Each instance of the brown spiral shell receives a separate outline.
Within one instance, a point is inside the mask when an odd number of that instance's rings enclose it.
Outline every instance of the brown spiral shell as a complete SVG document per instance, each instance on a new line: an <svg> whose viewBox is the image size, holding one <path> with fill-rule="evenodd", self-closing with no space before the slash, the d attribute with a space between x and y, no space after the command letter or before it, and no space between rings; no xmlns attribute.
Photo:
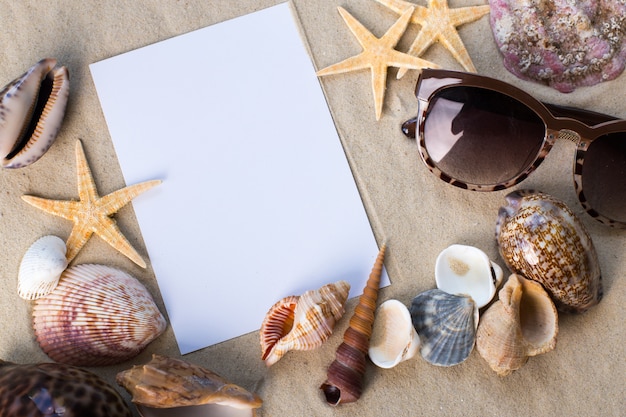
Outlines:
<svg viewBox="0 0 626 417"><path fill-rule="evenodd" d="M327 403L334 406L342 403L354 402L360 398L363 387L363 380L371 333L374 320L374 315L382 271L386 247L383 243L380 250L363 292L356 307L353 315L350 320L348 329L344 332L344 340L337 349L336 357L327 370L327 380L319 387L324 393Z"/></svg>

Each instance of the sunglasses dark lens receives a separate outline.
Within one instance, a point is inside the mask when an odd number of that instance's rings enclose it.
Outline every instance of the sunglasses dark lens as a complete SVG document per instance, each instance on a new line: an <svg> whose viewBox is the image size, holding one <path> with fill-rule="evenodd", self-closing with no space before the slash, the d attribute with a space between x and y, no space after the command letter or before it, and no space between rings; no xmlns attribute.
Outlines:
<svg viewBox="0 0 626 417"><path fill-rule="evenodd" d="M626 223L626 133L612 133L597 138L591 143L585 154L582 170L582 184L585 197L592 208L602 215L618 222Z"/></svg>
<svg viewBox="0 0 626 417"><path fill-rule="evenodd" d="M424 124L424 143L433 164L443 172L454 179L470 184L483 185L496 185L504 183L516 177L531 165L537 158L545 139L545 125L538 115L521 102L507 95L494 91L477 87L461 86L453 86L437 92L431 100Z"/></svg>

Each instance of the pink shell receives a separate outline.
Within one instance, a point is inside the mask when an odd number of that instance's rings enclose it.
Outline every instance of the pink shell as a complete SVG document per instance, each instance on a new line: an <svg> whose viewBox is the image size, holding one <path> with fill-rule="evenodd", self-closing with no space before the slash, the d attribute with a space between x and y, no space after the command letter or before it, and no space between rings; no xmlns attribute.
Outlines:
<svg viewBox="0 0 626 417"><path fill-rule="evenodd" d="M76 366L100 366L120 363L137 355L153 340L165 330L166 322L146 288L136 279L123 271L102 265L84 264L68 268L61 277L60 282L53 292L37 300L33 310L33 326L38 343L47 355L55 361Z"/></svg>
<svg viewBox="0 0 626 417"><path fill-rule="evenodd" d="M626 32L626 4L613 0L586 0L574 2L563 0L554 0L544 1L490 0L490 22L495 40L503 56L505 67L519 78L543 83L565 93L570 92L580 86L591 86L603 81L612 80L622 73L626 64L626 46L624 39Z"/></svg>

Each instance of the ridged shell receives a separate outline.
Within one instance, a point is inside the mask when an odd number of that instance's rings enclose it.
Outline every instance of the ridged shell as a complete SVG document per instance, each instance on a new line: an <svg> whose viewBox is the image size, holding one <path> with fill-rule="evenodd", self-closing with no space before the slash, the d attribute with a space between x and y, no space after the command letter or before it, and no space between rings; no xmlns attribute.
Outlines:
<svg viewBox="0 0 626 417"><path fill-rule="evenodd" d="M351 286L345 281L339 281L324 286L317 290L308 291L300 296L289 296L279 301L270 308L261 326L260 333L262 357L268 367L275 363L290 350L312 350L322 345L332 334L335 324L344 315L344 306Z"/></svg>
<svg viewBox="0 0 626 417"><path fill-rule="evenodd" d="M499 299L483 313L477 332L476 348L479 353L496 373L502 376L506 375L518 369L527 361L528 357L548 352L555 348L558 331L558 315L555 306L547 293L539 283L526 279L521 276L513 274L499 293Z"/></svg>
<svg viewBox="0 0 626 417"><path fill-rule="evenodd" d="M449 294L438 289L432 289L417 295L413 300L410 309L413 324L420 337L421 343L420 351L423 358L431 364L441 366L451 366L459 364L468 358L474 346L476 330L478 323L478 310L473 300L468 296Z"/></svg>
<svg viewBox="0 0 626 417"><path fill-rule="evenodd" d="M65 270L56 289L46 296L37 300L33 309L33 326L37 340L44 352L54 361L80 366L96 366L109 365L125 361L135 356L164 331L166 322L146 288L136 279L123 271L102 265L90 264L84 264L71 267Z"/></svg>
<svg viewBox="0 0 626 417"><path fill-rule="evenodd" d="M443 250L436 259L435 276L437 288L449 293L457 295L469 295L474 301L478 308L482 308L492 300L503 277L502 268L490 260L488 256L481 250L473 246L454 244Z"/></svg>
<svg viewBox="0 0 626 417"><path fill-rule="evenodd" d="M327 369L327 379L320 387L328 404L335 406L341 403L349 403L357 401L362 394L366 360L368 352L380 282L383 267L386 245L382 244L373 268L366 285L353 314L350 320L348 329L344 332L344 339L336 351L336 358Z"/></svg>
<svg viewBox="0 0 626 417"><path fill-rule="evenodd" d="M401 302L394 299L390 299L381 304L377 310L372 331L369 350L369 356L373 363L382 368L391 368L402 362L412 358L417 354L420 343L419 336L413 326L410 313L407 307Z"/></svg>
<svg viewBox="0 0 626 417"><path fill-rule="evenodd" d="M87 417L131 417L131 412L123 398L118 393L115 388L95 374L86 370L68 365L53 363L48 363L21 365L0 361L0 415L8 417Z"/></svg>
<svg viewBox="0 0 626 417"><path fill-rule="evenodd" d="M583 224L564 203L547 194L526 190L512 192L506 196L507 206L500 208L496 231L496 235L501 256L511 271L541 283L551 296L559 311L568 311L583 312L600 301L603 295L600 266L593 243Z"/></svg>
<svg viewBox="0 0 626 417"><path fill-rule="evenodd" d="M209 370L182 360L157 355L153 355L152 360L144 365L137 365L128 370L118 373L116 380L118 384L122 386L131 394L133 403L137 405L140 412L146 416L161 416L182 417L187 415L220 416L254 416L254 410L262 405L262 400L258 395L251 393Z"/></svg>
<svg viewBox="0 0 626 417"><path fill-rule="evenodd" d="M0 93L0 156L4 168L18 168L31 164L39 159L50 147L55 140L63 120L69 94L69 74L65 67L54 68L57 62L54 58L46 58L37 63L21 76L6 86Z"/></svg>
<svg viewBox="0 0 626 417"><path fill-rule="evenodd" d="M66 251L66 246L64 241L60 237L49 235L40 238L31 245L24 255L21 262L18 274L18 285L17 292L20 297L27 300L34 300L43 296L51 292L57 285L62 272L66 269L68 262L65 255Z"/></svg>

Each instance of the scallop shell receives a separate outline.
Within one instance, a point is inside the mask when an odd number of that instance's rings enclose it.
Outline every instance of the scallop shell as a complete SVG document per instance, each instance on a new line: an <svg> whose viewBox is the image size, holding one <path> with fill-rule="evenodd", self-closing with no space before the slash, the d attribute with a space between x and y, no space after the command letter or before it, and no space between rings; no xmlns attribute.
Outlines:
<svg viewBox="0 0 626 417"><path fill-rule="evenodd" d="M290 350L312 350L322 345L331 335L336 322L341 318L344 312L344 306L351 286L345 281L338 282L326 285L317 290L308 291L300 296L289 296L279 301L270 308L262 324L260 331L260 339L263 359L268 367L274 364Z"/></svg>
<svg viewBox="0 0 626 417"><path fill-rule="evenodd" d="M503 272L499 265L491 261L483 251L473 246L454 244L443 250L437 257L435 270L436 287L448 293L458 295L468 295L475 301L477 308L482 308L492 300L503 277Z"/></svg>
<svg viewBox="0 0 626 417"><path fill-rule="evenodd" d="M421 343L420 353L425 360L433 365L444 366L451 366L456 365L466 360L474 347L476 330L478 323L478 309L471 297L464 295L453 295L438 289L432 289L417 295L413 300L410 309L413 324L420 337Z"/></svg>
<svg viewBox="0 0 626 417"><path fill-rule="evenodd" d="M348 328L345 332L343 341L336 351L336 358L327 369L327 379L320 387L328 404L334 406L344 403L356 402L362 394L365 369L371 333L374 320L374 315L384 260L386 247L384 243L381 247L363 293L360 297L353 315L350 320Z"/></svg>
<svg viewBox="0 0 626 417"><path fill-rule="evenodd" d="M594 245L583 224L564 203L546 194L527 190L512 192L506 196L507 206L500 208L496 229L496 233L500 254L511 271L541 283L551 296L559 311L568 311L583 312L600 301L603 293L600 268Z"/></svg>
<svg viewBox="0 0 626 417"><path fill-rule="evenodd" d="M43 296L51 292L57 285L62 272L66 269L68 262L66 258L66 246L64 241L60 237L49 235L41 238L34 242L23 256L18 273L18 295L25 300L34 300Z"/></svg>
<svg viewBox="0 0 626 417"><path fill-rule="evenodd" d="M547 293L539 283L526 279L519 275L512 274L499 293L499 300L489 307L481 319L477 332L476 348L479 353L488 363L495 372L502 376L507 375L521 367L527 361L528 357L548 352L555 348L558 334L558 315L555 306Z"/></svg>
<svg viewBox="0 0 626 417"><path fill-rule="evenodd" d="M96 366L109 365L125 361L135 356L164 331L166 322L146 288L136 279L123 271L102 265L90 264L71 266L63 273L59 284L53 292L36 301L33 311L33 326L37 340L44 352L52 359L58 362L79 366Z"/></svg>
<svg viewBox="0 0 626 417"><path fill-rule="evenodd" d="M381 304L377 310L372 331L369 350L369 356L373 363L382 368L391 368L402 362L412 358L417 354L420 343L419 336L413 326L410 313L407 307L401 302L394 299L390 299Z"/></svg>
<svg viewBox="0 0 626 417"><path fill-rule="evenodd" d="M65 67L55 68L57 61L52 58L46 58L37 63L21 76L6 86L0 93L0 156L4 168L19 168L30 164L38 160L49 148L55 140L63 120L69 94L69 74Z"/></svg>
<svg viewBox="0 0 626 417"><path fill-rule="evenodd" d="M21 365L0 361L0 415L10 417L24 416L39 417L47 416L80 417L131 417L131 412L123 398L119 395L115 388L95 374L86 370L68 365L55 363L48 363Z"/></svg>
<svg viewBox="0 0 626 417"><path fill-rule="evenodd" d="M118 373L116 380L118 384L122 386L131 394L133 402L145 417L154 416L162 416L179 417L191 415L214 416L255 416L254 410L262 405L262 400L258 395L251 393L209 370L182 360L153 354L152 360L144 365L137 365L128 370Z"/></svg>

